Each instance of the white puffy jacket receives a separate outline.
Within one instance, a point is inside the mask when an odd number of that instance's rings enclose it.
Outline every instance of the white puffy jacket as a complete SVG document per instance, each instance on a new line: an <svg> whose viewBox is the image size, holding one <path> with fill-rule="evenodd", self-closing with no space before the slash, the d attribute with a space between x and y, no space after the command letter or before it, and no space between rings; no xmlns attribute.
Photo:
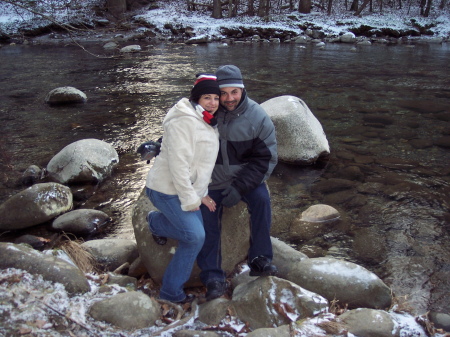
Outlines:
<svg viewBox="0 0 450 337"><path fill-rule="evenodd" d="M147 176L146 187L168 195L178 195L182 210L187 211L200 207L202 197L208 195L208 186L217 156L219 144L217 127L212 127L203 120L202 109L196 110L187 98L183 98L170 109L163 121L163 128L164 132L161 150Z"/></svg>

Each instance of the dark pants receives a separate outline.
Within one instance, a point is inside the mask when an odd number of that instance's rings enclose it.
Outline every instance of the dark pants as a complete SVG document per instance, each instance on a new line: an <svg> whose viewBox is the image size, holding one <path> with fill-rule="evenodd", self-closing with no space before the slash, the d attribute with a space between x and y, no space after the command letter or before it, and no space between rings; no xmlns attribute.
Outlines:
<svg viewBox="0 0 450 337"><path fill-rule="evenodd" d="M215 212L211 212L206 206L201 205L201 209L205 231L205 242L197 258L197 263L201 270L200 277L201 281L205 285L209 282L215 280L224 281L226 276L221 267L222 258L221 253L221 235L223 207L220 203L224 197L222 194L223 190L210 190L209 195L216 203L218 206ZM266 185L263 183L243 196L241 200L247 204L248 211L250 215L250 247L248 253L248 262L258 256L264 256L272 260L273 256L272 247L270 236L271 218L271 206L270 197ZM238 231L235 235L242 235Z"/></svg>

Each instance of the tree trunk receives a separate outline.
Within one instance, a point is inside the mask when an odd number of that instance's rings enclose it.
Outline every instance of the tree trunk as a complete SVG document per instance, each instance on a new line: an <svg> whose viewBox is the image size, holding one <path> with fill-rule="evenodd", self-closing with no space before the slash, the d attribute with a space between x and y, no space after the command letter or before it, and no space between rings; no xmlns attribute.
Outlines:
<svg viewBox="0 0 450 337"><path fill-rule="evenodd" d="M309 14L311 11L311 0L299 0L299 7L298 11L301 13L305 14Z"/></svg>
<svg viewBox="0 0 450 337"><path fill-rule="evenodd" d="M364 1L360 8L356 11L354 15L356 16L360 15L360 14L369 3L372 0L364 0Z"/></svg>
<svg viewBox="0 0 450 337"><path fill-rule="evenodd" d="M441 2L439 6L439 9L443 10L444 9L446 4L446 0L441 0Z"/></svg>
<svg viewBox="0 0 450 337"><path fill-rule="evenodd" d="M192 11L195 10L193 3L193 0L187 0L187 7L188 11Z"/></svg>
<svg viewBox="0 0 450 337"><path fill-rule="evenodd" d="M234 17L237 15L237 10L238 0L229 0L228 3L228 16L229 18Z"/></svg>
<svg viewBox="0 0 450 337"><path fill-rule="evenodd" d="M255 15L254 0L248 0L248 8L247 13L249 16L253 16Z"/></svg>
<svg viewBox="0 0 450 337"><path fill-rule="evenodd" d="M222 6L221 0L213 0L213 7L212 18L217 19L221 19L222 17L222 9L221 4Z"/></svg>
<svg viewBox="0 0 450 337"><path fill-rule="evenodd" d="M260 17L264 17L269 15L270 1L271 0L260 0L258 12L258 16Z"/></svg>
<svg viewBox="0 0 450 337"><path fill-rule="evenodd" d="M289 0L289 10L291 10L291 12L294 8L294 1L293 0ZM443 2L446 0L442 0Z"/></svg>
<svg viewBox="0 0 450 337"><path fill-rule="evenodd" d="M358 10L358 6L359 4L358 0L353 0L353 1L350 7L350 11L356 11Z"/></svg>
<svg viewBox="0 0 450 337"><path fill-rule="evenodd" d="M432 0L427 0L427 5L425 10L424 17L428 17L432 6Z"/></svg>
<svg viewBox="0 0 450 337"><path fill-rule="evenodd" d="M420 0L420 15L423 16L424 14L424 8L426 4L426 0Z"/></svg>
<svg viewBox="0 0 450 337"><path fill-rule="evenodd" d="M331 15L332 9L333 0L328 0L328 4L327 13L329 15Z"/></svg>

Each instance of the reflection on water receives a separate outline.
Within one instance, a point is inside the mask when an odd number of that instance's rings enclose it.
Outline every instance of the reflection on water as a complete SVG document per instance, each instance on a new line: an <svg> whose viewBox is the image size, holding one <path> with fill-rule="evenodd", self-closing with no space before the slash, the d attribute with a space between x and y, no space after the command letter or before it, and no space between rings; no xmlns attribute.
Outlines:
<svg viewBox="0 0 450 337"><path fill-rule="evenodd" d="M419 314L431 310L449 312L450 267L449 212L449 119L450 77L448 65L449 49L448 45L425 45L416 47L375 45L351 50L349 46L339 44L327 45L325 49L289 44L235 45L225 49L212 44L204 46L160 45L120 59L98 59L73 47L10 46L0 49L2 102L1 111L1 202L21 189L16 183L23 171L32 164L43 166L63 147L74 141L85 138L98 138L113 144L120 154L120 164L112 178L100 185L94 195L78 207L91 207L104 211L114 218L114 226L108 236L132 239L131 210L143 187L148 165L138 159L135 150L142 141L158 138L161 134L161 122L166 111L181 97L188 94L196 72L213 71L220 64L232 63L241 67L250 97L261 102L276 96L288 94L302 98L322 123L332 150L330 161L306 168L279 164L269 182L273 199L273 235L288 241L310 256L334 256L362 264L379 275L399 296L408 295L407 301ZM311 204L325 203L338 209L342 215L341 221L308 236L292 238L290 231L295 218ZM89 96L85 105L52 108L43 103L45 95L56 87L66 85L77 87Z"/></svg>

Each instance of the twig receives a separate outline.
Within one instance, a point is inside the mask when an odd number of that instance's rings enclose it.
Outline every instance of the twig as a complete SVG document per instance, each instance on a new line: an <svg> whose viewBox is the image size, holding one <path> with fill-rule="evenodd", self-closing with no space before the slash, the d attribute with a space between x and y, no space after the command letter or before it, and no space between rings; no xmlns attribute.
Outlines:
<svg viewBox="0 0 450 337"><path fill-rule="evenodd" d="M184 311L180 306L173 303L169 301L162 300L158 300L157 299L158 303L166 304L175 308L178 312L177 317L175 322L165 327L152 335L153 336L159 336L165 331L181 326L185 324L194 316L197 309L197 300L194 300L191 305L191 313L187 316L184 318L180 320L180 319L184 313Z"/></svg>

